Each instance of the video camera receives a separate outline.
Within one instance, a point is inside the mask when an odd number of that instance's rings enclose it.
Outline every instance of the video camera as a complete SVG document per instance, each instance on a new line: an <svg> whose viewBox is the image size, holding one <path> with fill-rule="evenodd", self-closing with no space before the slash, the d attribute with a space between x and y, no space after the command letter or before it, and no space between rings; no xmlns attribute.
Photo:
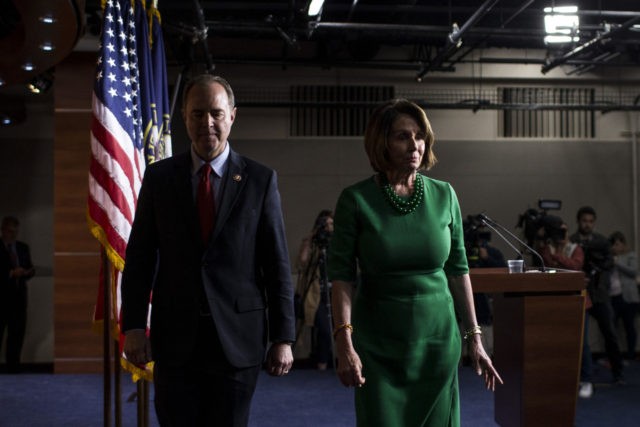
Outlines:
<svg viewBox="0 0 640 427"><path fill-rule="evenodd" d="M331 216L328 215L319 217L314 227L314 232L312 238L313 243L322 248L327 248L329 244L330 239L333 233L327 229L327 224L329 217Z"/></svg>
<svg viewBox="0 0 640 427"><path fill-rule="evenodd" d="M564 239L566 231L562 226L562 220L556 216L547 214L547 210L560 210L563 203L559 200L539 199L538 204L539 211L532 208L527 209L523 214L519 215L518 222L516 228L522 228L524 232L524 237L529 245L533 246L535 240L539 239L557 241ZM544 234L539 236L538 232L542 227L544 230Z"/></svg>
<svg viewBox="0 0 640 427"><path fill-rule="evenodd" d="M469 247L474 246L481 245L491 240L491 232L487 230L481 220L476 216L468 215L465 221L463 219L463 229L465 245Z"/></svg>

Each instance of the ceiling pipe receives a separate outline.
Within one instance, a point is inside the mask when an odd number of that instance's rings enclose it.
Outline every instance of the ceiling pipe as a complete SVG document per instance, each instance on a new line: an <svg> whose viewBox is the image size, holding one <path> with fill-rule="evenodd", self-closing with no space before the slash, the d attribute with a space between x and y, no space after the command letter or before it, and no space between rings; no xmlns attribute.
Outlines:
<svg viewBox="0 0 640 427"><path fill-rule="evenodd" d="M350 22L352 18L355 11L356 5L357 7L358 0L352 0L352 3L349 9L348 17L347 18L347 22Z"/></svg>
<svg viewBox="0 0 640 427"><path fill-rule="evenodd" d="M592 59L591 63L587 63L578 65L572 70L571 70L565 74L570 75L576 74L577 75L581 75L594 68L612 60L617 57L620 56L620 52L615 51L613 52L607 52Z"/></svg>
<svg viewBox="0 0 640 427"><path fill-rule="evenodd" d="M638 22L640 22L640 16L636 16L622 24L621 26L609 31L606 31L594 38L590 40L561 56L549 61L541 67L541 72L545 74L554 68L565 63L570 59L578 55L589 51L602 42L608 39L617 37L617 36L625 31Z"/></svg>
<svg viewBox="0 0 640 427"><path fill-rule="evenodd" d="M215 66L212 59L207 43L208 32L208 28L205 23L204 13L200 4L199 0L193 0L193 4L195 9L197 20L197 29L200 36L198 41L202 44L203 49L205 57L207 70L208 73L213 73Z"/></svg>
<svg viewBox="0 0 640 427"><path fill-rule="evenodd" d="M452 66L459 62L470 53L487 40L496 32L494 30L486 35L481 39L467 48L462 54L450 62L450 66ZM526 0L521 6L500 25L499 29L503 29L514 19L530 6L535 0Z"/></svg>
<svg viewBox="0 0 640 427"><path fill-rule="evenodd" d="M640 105L633 105L598 103L580 105L578 104L573 105L567 104L563 105L545 104L527 104L493 103L484 99L467 100L458 102L429 102L422 99L409 99L427 110L438 109L471 110L475 112L479 110L543 111L640 111ZM246 98L237 104L244 108L252 107L257 108L335 108L358 107L376 107L380 103L371 101L350 102L340 101L296 101L292 100L254 101Z"/></svg>
<svg viewBox="0 0 640 427"><path fill-rule="evenodd" d="M441 66L444 61L457 49L460 47L462 35L488 12L500 0L486 0L463 25L462 27L458 29L454 26L454 31L448 35L445 45L427 65L422 67L415 79L420 83L426 73Z"/></svg>

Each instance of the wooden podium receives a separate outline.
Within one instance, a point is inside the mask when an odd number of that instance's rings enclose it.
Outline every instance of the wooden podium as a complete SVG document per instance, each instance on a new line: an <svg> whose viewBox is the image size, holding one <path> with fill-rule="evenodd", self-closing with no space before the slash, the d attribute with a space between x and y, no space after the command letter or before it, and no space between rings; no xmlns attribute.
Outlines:
<svg viewBox="0 0 640 427"><path fill-rule="evenodd" d="M502 427L523 426L574 426L582 344L585 297L585 285L583 272L566 272L546 273L531 271L525 273L509 274L506 268L470 269L473 291L493 294L494 363L505 384L496 386L495 397L495 421Z"/></svg>

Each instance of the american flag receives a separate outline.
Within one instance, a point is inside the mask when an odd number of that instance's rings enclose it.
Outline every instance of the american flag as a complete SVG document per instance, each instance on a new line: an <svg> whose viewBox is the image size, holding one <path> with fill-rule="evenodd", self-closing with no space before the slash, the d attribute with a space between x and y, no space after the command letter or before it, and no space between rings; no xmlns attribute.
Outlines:
<svg viewBox="0 0 640 427"><path fill-rule="evenodd" d="M125 264L125 254L145 167L144 111L149 111L152 104L158 103L151 84L154 69L161 69L166 76L166 66L163 55L156 56L161 62L156 64L151 61L144 62L144 69L139 69L139 57L151 58L147 24L145 9L140 0L106 0L104 7L104 19L92 100L91 153L89 176L88 219L91 232L100 241L111 264L111 276L112 312L107 315L101 312L101 302L105 284L101 282L94 317L95 324L107 319L117 319L115 326L119 325L120 313L120 276ZM147 143L147 148L156 151L153 147L163 142L156 126L155 137ZM148 379L144 371L135 372L137 368L124 361L123 367ZM158 155L147 159L153 161L165 157L166 149ZM122 344L119 328L114 328L116 336ZM167 96L167 88L160 92L159 96ZM152 6L149 11L157 14L157 10ZM163 105L168 104L168 100L159 100Z"/></svg>

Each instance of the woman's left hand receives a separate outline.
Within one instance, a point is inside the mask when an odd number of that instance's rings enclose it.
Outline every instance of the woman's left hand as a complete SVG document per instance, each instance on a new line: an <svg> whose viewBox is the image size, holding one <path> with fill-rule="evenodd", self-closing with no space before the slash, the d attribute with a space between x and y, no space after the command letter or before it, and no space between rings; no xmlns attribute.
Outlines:
<svg viewBox="0 0 640 427"><path fill-rule="evenodd" d="M471 363L473 368L477 374L483 376L487 389L495 390L496 381L503 385L503 381L497 371L494 367L491 359L486 353L482 344L481 337L480 335L475 335L470 338L469 347L469 354L471 359Z"/></svg>

